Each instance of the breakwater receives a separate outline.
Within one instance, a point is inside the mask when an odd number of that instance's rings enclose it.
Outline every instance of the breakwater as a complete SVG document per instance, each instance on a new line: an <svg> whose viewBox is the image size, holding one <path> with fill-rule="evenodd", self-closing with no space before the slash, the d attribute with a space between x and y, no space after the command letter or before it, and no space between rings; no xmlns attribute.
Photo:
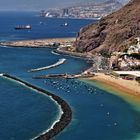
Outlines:
<svg viewBox="0 0 140 140"><path fill-rule="evenodd" d="M12 76L8 74L2 74L1 76L5 78L7 78L13 80L22 84L25 86L29 87L27 88L33 88L31 89L37 90L37 91L42 93L45 94L51 98L61 107L62 113L60 119L53 124L51 128L46 131L46 133L44 133L34 139L35 140L48 140L52 138L62 131L71 121L72 117L72 111L70 107L63 99L58 96L48 92L45 90L35 86L16 77Z"/></svg>
<svg viewBox="0 0 140 140"><path fill-rule="evenodd" d="M70 79L83 78L89 78L95 76L95 74L94 73L86 74L83 73L79 74L74 74L76 75L72 74L53 74L43 75L31 77L34 79L60 79L58 78Z"/></svg>
<svg viewBox="0 0 140 140"><path fill-rule="evenodd" d="M60 60L54 64L44 67L33 69L32 69L27 72L35 72L45 70L56 67L62 64L67 60L63 58L62 59L58 59Z"/></svg>

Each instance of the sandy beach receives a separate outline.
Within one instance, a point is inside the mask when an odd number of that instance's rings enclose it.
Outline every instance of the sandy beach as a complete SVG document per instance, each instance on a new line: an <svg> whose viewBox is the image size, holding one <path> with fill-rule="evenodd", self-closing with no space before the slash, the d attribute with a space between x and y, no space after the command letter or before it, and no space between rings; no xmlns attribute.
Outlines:
<svg viewBox="0 0 140 140"><path fill-rule="evenodd" d="M140 84L138 82L130 80L124 80L124 79L112 76L103 74L104 73L97 73L95 77L90 78L88 79L98 81L100 82L108 85L109 86L110 86L118 90L120 90L127 93L137 96L140 96Z"/></svg>
<svg viewBox="0 0 140 140"><path fill-rule="evenodd" d="M101 89L108 91L108 92L117 96L121 98L125 101L132 105L137 111L140 111L140 84L138 82L129 80L126 80L109 75L106 75L102 73L96 73L94 77L84 79L85 82L92 84L95 86L96 86Z"/></svg>
<svg viewBox="0 0 140 140"><path fill-rule="evenodd" d="M109 93L119 97L125 101L126 102L132 105L133 109L137 110L135 111L140 111L140 84L138 82L134 81L126 80L119 78L113 77L110 75L106 75L102 73L96 73L94 77L86 78L83 79L84 82L85 80L85 82L95 86L99 88L108 92Z"/></svg>
<svg viewBox="0 0 140 140"><path fill-rule="evenodd" d="M65 44L69 44L74 42L75 40L75 38L71 38L73 37L69 38L56 38L44 39L28 40L17 41L3 42L0 43L2 46L6 46L19 47L36 47L34 48L43 47L49 47L49 46L53 47L53 44L61 44L61 45Z"/></svg>

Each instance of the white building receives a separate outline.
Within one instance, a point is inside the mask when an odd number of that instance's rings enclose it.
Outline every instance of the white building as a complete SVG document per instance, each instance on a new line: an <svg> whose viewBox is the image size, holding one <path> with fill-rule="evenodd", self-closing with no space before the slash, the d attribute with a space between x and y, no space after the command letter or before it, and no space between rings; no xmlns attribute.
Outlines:
<svg viewBox="0 0 140 140"><path fill-rule="evenodd" d="M131 45L128 50L127 53L129 54L136 53L140 53L140 37L136 38L137 40L137 45Z"/></svg>

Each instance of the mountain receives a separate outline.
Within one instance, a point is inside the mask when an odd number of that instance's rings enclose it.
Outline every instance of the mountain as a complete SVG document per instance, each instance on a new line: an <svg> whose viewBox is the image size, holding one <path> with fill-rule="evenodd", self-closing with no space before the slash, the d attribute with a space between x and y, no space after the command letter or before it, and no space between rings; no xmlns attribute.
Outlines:
<svg viewBox="0 0 140 140"><path fill-rule="evenodd" d="M139 36L140 36L140 0L129 0L131 1L122 8L116 12L113 13L103 18L96 24L92 24L82 28L78 34L77 37L76 41L74 44L75 47L77 52L89 52L89 51L93 53L98 52L103 53L107 52L120 51L124 51L127 47L128 49L129 45L133 43L135 38Z"/></svg>
<svg viewBox="0 0 140 140"><path fill-rule="evenodd" d="M78 3L93 2L91 1L99 2L97 1L102 2L103 2L106 0L0 0L0 11L5 10L21 10L19 11L24 10L22 11L31 10L37 10L44 9L57 8L61 8L65 7L72 6L76 5ZM123 0L119 0L121 1Z"/></svg>

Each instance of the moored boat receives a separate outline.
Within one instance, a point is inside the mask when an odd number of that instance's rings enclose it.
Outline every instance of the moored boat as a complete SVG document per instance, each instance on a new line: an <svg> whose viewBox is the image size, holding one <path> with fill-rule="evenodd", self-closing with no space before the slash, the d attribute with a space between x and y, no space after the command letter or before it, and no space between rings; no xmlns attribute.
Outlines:
<svg viewBox="0 0 140 140"><path fill-rule="evenodd" d="M26 29L30 30L32 28L31 25L19 25L15 27L15 30L21 30Z"/></svg>

